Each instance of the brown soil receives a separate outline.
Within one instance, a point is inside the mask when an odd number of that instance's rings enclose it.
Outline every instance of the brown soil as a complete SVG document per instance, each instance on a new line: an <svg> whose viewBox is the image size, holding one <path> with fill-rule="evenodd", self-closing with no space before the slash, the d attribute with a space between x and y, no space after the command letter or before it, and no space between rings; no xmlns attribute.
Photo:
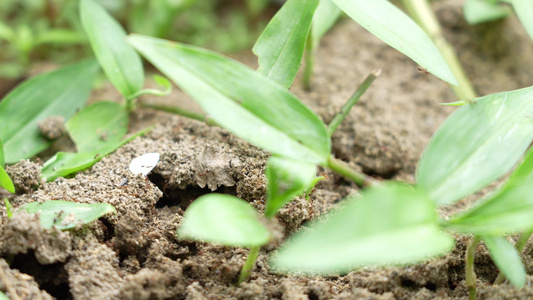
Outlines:
<svg viewBox="0 0 533 300"><path fill-rule="evenodd" d="M175 234L187 206L200 195L211 192L228 193L247 200L260 211L264 210L265 190L264 167L268 154L231 135L225 130L164 113L140 109L131 117L131 133L154 123L156 128L119 149L88 170L71 179L60 178L50 183L40 183L36 164L25 161L7 169L22 193L10 198L15 207L33 201L60 199L85 203L106 202L116 207L118 214L106 216L93 223L72 231L41 230L36 217L21 213L7 220L5 208L1 207L0 256L0 290L17 293L21 299L212 299L467 299L467 291L464 285L464 252L468 237L456 235L457 247L448 255L415 266L379 268L368 267L337 277L306 277L271 274L266 261L269 253L279 244L278 240L263 248L249 281L236 288L235 282L249 250L176 240ZM328 122L356 87L372 69L381 68L383 72L333 136L334 155L375 177L413 182L416 163L430 136L454 108L439 106L438 103L454 101L454 97L446 84L417 70L417 65L370 34L350 20L343 20L324 38L318 51L316 71L311 92L304 92L298 78L292 90ZM445 35L458 51L461 60L480 95L529 86L533 77L533 49L526 33L514 16L498 23L472 27L463 22L459 0L438 1L434 6L445 28ZM278 220L285 236L297 230L301 224L335 207L344 197L359 193L355 185L328 171L320 170L329 176L318 185L309 202L298 198L279 211ZM480 245L475 259L480 299L528 299L533 297L532 277L524 289L518 290L507 284L496 286L491 284L498 272L491 260L485 247ZM132 158L148 152L159 152L162 160L147 178L131 175L127 168ZM162 99L146 97L143 101L164 101L198 109L182 92L175 90L169 97ZM116 91L107 86L93 94L93 99L121 99ZM524 251L523 257L528 273L533 274L533 247ZM450 214L469 205L473 198L441 211ZM235 57L252 66L256 60L249 52ZM60 138L55 147L64 148Z"/></svg>

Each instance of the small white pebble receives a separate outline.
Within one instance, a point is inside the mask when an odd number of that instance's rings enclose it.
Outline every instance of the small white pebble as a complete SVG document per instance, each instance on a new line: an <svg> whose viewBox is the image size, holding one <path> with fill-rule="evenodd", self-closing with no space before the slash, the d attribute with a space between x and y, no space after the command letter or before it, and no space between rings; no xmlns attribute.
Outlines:
<svg viewBox="0 0 533 300"><path fill-rule="evenodd" d="M159 161L160 157L160 153L146 153L132 160L129 166L129 170L134 174L141 174L145 176L156 166Z"/></svg>

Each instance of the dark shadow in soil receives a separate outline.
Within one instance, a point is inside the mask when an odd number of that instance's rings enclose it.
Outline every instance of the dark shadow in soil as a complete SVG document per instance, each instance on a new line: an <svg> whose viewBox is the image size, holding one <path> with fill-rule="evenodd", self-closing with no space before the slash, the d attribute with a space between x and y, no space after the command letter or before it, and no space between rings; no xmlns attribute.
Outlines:
<svg viewBox="0 0 533 300"><path fill-rule="evenodd" d="M203 195L211 193L216 193L227 194L235 196L237 195L236 186L231 187L221 186L213 192L208 187L202 188L197 186L191 187L190 185L187 189L171 188L167 188L167 182L159 173L152 173L148 175L148 179L163 192L163 196L156 202L156 209L160 209L166 206L170 207L177 206L185 211L187 208L194 200Z"/></svg>
<svg viewBox="0 0 533 300"><path fill-rule="evenodd" d="M25 254L18 254L14 256L10 267L13 269L17 269L21 272L33 276L40 288L48 293L56 299L72 299L68 287L68 275L64 268L64 264L62 263L47 265L42 265L36 260L34 251L30 250Z"/></svg>

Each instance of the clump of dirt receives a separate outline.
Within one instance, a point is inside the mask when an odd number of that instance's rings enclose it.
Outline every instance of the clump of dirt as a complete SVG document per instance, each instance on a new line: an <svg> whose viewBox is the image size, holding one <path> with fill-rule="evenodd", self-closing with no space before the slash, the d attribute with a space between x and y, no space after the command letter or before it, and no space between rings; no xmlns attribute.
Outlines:
<svg viewBox="0 0 533 300"><path fill-rule="evenodd" d="M5 170L13 182L14 187L17 194L23 194L28 193L38 188L42 183L41 177L40 176L41 170L39 165L29 160L21 160L16 164L9 166L7 166Z"/></svg>
<svg viewBox="0 0 533 300"><path fill-rule="evenodd" d="M0 290L30 298L87 299L99 298L120 299L393 299L461 299L468 294L464 282L464 255L468 237L456 235L456 248L446 256L413 266L380 268L368 267L341 276L307 277L272 273L268 266L268 256L284 238L301 229L306 222L336 208L343 198L359 194L354 184L331 172L319 168L328 177L320 182L308 201L301 197L282 208L272 226L281 236L261 250L249 281L237 287L235 283L248 253L247 249L235 248L178 240L175 233L189 204L203 194L214 192L232 194L249 202L260 212L264 211L266 182L264 170L269 154L250 145L223 129L148 109L138 109L130 118L130 133L155 123L155 129L125 145L90 168L72 178L59 178L43 185L38 176L38 165L25 161L7 169L17 185L18 194L10 198L15 208L30 202L62 199L82 203L110 203L118 211L83 227L64 232L40 229L38 217L19 212L11 219L7 219L5 208L1 207L0 256L10 261L10 267L0 258L0 267L6 275L0 274ZM373 176L414 182L416 163L432 133L454 109L436 104L456 100L446 84L419 71L416 64L383 43L350 20L343 20L323 40L317 54L317 63L311 92L304 91L298 78L292 90L328 123L357 86L372 69L381 68L383 72L333 136L333 153L353 166ZM446 37L456 46L467 71L480 95L526 86L533 75L533 52L527 35L514 18L501 22L494 34L492 25L468 26L460 13L461 0L435 2L436 13L442 19ZM475 260L480 297L490 299L527 298L533 291L529 284L520 292L508 285L491 286L497 272L485 246L480 244ZM127 167L133 158L148 152L160 152L161 160L149 176L132 175ZM196 106L180 90L174 90L169 97L162 99L145 96L141 101L160 101L197 110ZM116 89L105 89L95 92L92 99L121 99ZM509 41L521 45L489 47L496 36L510 35ZM472 202L473 198L441 211L448 217ZM529 246L524 252L523 259L529 273L533 269L532 251ZM256 61L249 52L237 58L253 66Z"/></svg>
<svg viewBox="0 0 533 300"><path fill-rule="evenodd" d="M50 140L55 140L59 138L64 135L66 131L65 124L65 118L62 116L51 116L39 122L38 126L41 134Z"/></svg>

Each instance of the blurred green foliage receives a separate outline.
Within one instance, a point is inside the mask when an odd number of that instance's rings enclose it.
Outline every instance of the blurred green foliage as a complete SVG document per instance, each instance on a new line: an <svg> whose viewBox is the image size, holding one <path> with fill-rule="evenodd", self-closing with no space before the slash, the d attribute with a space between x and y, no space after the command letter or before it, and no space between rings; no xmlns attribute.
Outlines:
<svg viewBox="0 0 533 300"><path fill-rule="evenodd" d="M226 53L239 51L250 47L265 26L274 10L269 14L264 14L268 9L270 4L269 0L212 0L208 1L186 0L94 0L103 5L128 31L184 42ZM43 61L58 63L71 62L92 55L78 16L78 0L1 0L0 5L0 49L0 78L17 78L26 74L33 62Z"/></svg>

